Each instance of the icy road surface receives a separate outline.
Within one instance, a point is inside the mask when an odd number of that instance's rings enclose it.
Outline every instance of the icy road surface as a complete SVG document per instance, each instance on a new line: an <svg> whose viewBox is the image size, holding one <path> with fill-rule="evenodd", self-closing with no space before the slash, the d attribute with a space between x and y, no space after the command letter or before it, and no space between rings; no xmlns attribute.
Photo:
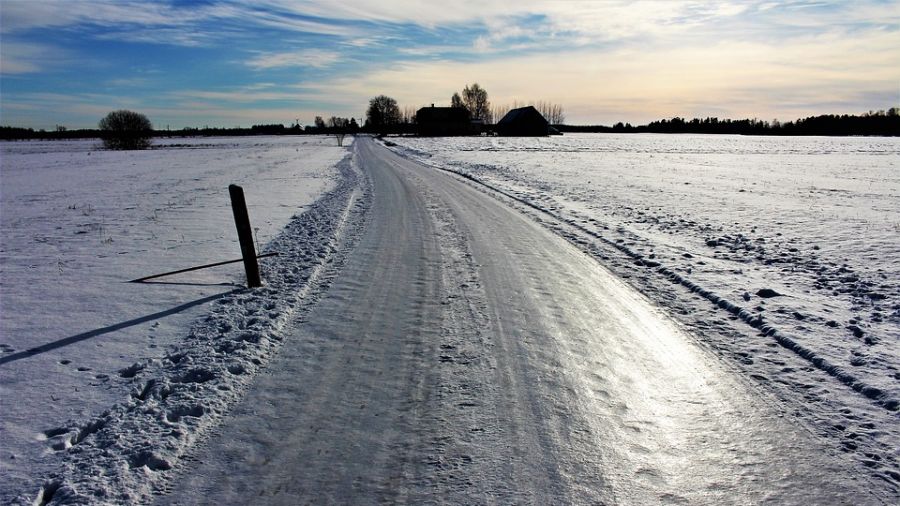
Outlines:
<svg viewBox="0 0 900 506"><path fill-rule="evenodd" d="M340 273L316 307L286 331L284 347L204 448L197 450L162 503L238 503L297 504L307 502L371 503L382 502L514 503L711 504L881 504L889 501L868 491L873 488L832 445L796 423L786 409L709 352L651 303L565 240L462 179L403 159L366 138L354 143L356 162L372 181L374 199L363 233Z"/></svg>

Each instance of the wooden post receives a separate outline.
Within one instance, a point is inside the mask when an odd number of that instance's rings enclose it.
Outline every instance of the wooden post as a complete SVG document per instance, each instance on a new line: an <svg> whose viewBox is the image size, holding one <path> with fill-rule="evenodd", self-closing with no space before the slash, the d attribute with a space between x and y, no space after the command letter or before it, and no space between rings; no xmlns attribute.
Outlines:
<svg viewBox="0 0 900 506"><path fill-rule="evenodd" d="M248 213L244 196L243 189L239 186L232 184L229 189L235 222L246 272L248 287L252 288L262 286L259 270Z"/></svg>

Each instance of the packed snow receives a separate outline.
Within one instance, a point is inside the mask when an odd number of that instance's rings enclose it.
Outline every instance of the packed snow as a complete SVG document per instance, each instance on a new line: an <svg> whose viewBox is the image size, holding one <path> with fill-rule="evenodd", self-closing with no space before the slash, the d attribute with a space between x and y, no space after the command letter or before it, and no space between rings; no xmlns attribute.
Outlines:
<svg viewBox="0 0 900 506"><path fill-rule="evenodd" d="M283 329L284 346L209 440L166 475L185 469L156 504L299 504L315 501L345 504L483 504L893 504L891 497L832 442L813 436L783 406L773 405L728 364L701 347L660 308L554 232L460 178L399 157L365 138L354 143L354 158L372 185L372 200L362 234L327 291L303 319ZM785 351L787 363L803 362Z"/></svg>
<svg viewBox="0 0 900 506"><path fill-rule="evenodd" d="M159 140L148 152L99 151L97 141L3 143L0 195L0 503L91 502L113 504L144 501L167 488L170 472L240 401L258 372L277 355L288 330L301 322L334 277L371 217L372 183L348 151L326 136ZM900 496L898 403L900 399L900 247L900 140L877 138L795 138L587 134L535 139L473 138L393 138L396 153L460 175L461 179L542 223L651 299L695 339L771 400L776 411L832 442L888 497ZM227 194L230 183L243 185L260 251L282 253L261 261L265 287L246 290L240 263L135 284L129 279L240 256ZM474 279L478 267L463 244L441 246L442 279ZM447 297L456 330L482 327L467 307L454 309L453 292ZM435 241L460 241L437 216Z"/></svg>
<svg viewBox="0 0 900 506"><path fill-rule="evenodd" d="M577 134L545 138L392 138L394 151L437 168L458 173L544 222L653 299L691 329L703 344L734 360L735 365L809 423L813 430L834 439L896 493L900 478L896 449L900 446L900 346L900 138L798 138L689 135L625 135ZM795 353L806 366L790 367L779 356L778 349Z"/></svg>
<svg viewBox="0 0 900 506"><path fill-rule="evenodd" d="M104 489L110 483L128 484L136 475L167 467L238 395L240 387L277 347L278 326L311 295L356 200L359 186L347 152L330 137L251 137L158 140L152 150L133 152L99 151L97 141L2 143L2 218L0 344L0 502L41 500L73 494L72 484L102 501L117 502L141 495L151 479L138 479L131 491ZM226 186L233 183L243 186L259 250L281 252L281 256L261 260L265 287L254 292L243 289L244 277L240 263L137 283L127 281L143 276L241 257Z"/></svg>

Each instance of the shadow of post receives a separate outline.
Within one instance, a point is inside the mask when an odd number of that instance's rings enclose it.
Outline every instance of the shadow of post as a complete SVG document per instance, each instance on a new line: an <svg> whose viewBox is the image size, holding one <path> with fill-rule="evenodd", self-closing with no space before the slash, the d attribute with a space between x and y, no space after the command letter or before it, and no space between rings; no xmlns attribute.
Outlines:
<svg viewBox="0 0 900 506"><path fill-rule="evenodd" d="M0 357L0 366L19 360L37 355L105 334L175 314L193 307L207 303L238 292L246 290L241 288L197 299L166 310L147 315L123 322L68 337L23 351Z"/></svg>

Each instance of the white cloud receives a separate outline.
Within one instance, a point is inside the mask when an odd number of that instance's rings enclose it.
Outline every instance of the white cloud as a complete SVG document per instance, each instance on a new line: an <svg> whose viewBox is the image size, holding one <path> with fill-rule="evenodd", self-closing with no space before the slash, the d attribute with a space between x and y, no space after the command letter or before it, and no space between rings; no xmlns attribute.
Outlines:
<svg viewBox="0 0 900 506"><path fill-rule="evenodd" d="M112 79L106 82L106 85L114 87L134 87L143 86L149 83L149 81L147 78L137 77L132 77L128 78L122 78Z"/></svg>
<svg viewBox="0 0 900 506"><path fill-rule="evenodd" d="M305 49L295 51L275 53L261 53L244 63L255 70L260 70L289 67L308 67L321 68L329 66L333 64L340 59L340 54L336 52L332 51L316 49Z"/></svg>
<svg viewBox="0 0 900 506"><path fill-rule="evenodd" d="M173 92L169 95L177 99L195 99L229 103L236 104L260 102L261 101L272 101L299 100L300 96L297 92L265 91L261 91L252 87L246 87L246 88L227 91L187 90Z"/></svg>
<svg viewBox="0 0 900 506"><path fill-rule="evenodd" d="M441 61L407 62L352 78L338 79L317 86L321 93L354 98L355 103L365 104L372 95L384 93L395 97L402 105L419 106L434 103L447 103L452 92L475 80L487 89L493 102L500 104L515 101L546 100L564 105L570 122L646 121L667 116L721 114L723 110L731 117L793 118L797 116L827 112L859 112L872 108L883 108L891 104L866 103L867 97L882 98L885 91L895 90L900 78L900 57L893 32L884 31L849 39L838 33L810 37L786 47L776 43L724 41L699 47L673 47L651 51L626 47L600 53L590 49L470 62ZM844 110L834 111L834 104L845 104Z"/></svg>
<svg viewBox="0 0 900 506"><path fill-rule="evenodd" d="M9 0L3 3L3 14L0 18L0 33L9 34L25 32L32 29L77 26L95 26L111 30L97 35L106 39L192 46L227 35L227 30L223 30L222 23L229 22L235 26L263 26L297 32L359 37L359 30L333 23L320 22L257 8L263 4L230 2L222 2L190 6L182 6L156 1L134 0Z"/></svg>
<svg viewBox="0 0 900 506"><path fill-rule="evenodd" d="M427 0L360 0L341 2L326 0L260 0L250 3L223 1L191 6L133 0L47 0L35 1L7 0L0 21L3 33L21 32L33 28L94 25L110 30L99 35L107 39L191 46L204 44L227 37L227 29L240 30L262 26L292 32L330 35L341 39L346 46L363 47L379 42L383 26L410 23L429 28L484 28L484 34L467 44L483 51L503 48L505 41L528 39L560 45L588 45L630 40L678 42L674 37L699 32L705 37L736 38L744 34L756 36L770 32L777 35L786 27L813 29L857 23L881 23L896 27L900 20L900 3L869 1L830 3L793 2L777 4L762 0L729 1L677 0L615 0L593 1L527 0L511 1L461 0L438 6Z"/></svg>
<svg viewBox="0 0 900 506"><path fill-rule="evenodd" d="M6 39L0 45L0 74L5 75L36 73L41 71L47 66L67 58L68 52L55 46L45 44L16 42Z"/></svg>
<svg viewBox="0 0 900 506"><path fill-rule="evenodd" d="M343 44L348 46L355 47L368 47L380 45L382 42L383 38L379 37L361 37L359 38L352 38L343 42Z"/></svg>
<svg viewBox="0 0 900 506"><path fill-rule="evenodd" d="M210 19L227 20L245 26L251 26L258 25L293 32L336 36L351 39L365 38L367 34L362 28L347 26L343 24L310 19L308 14L302 8L303 3L289 2L292 9L272 10L269 2L261 1L257 2L217 4L209 8L205 13Z"/></svg>
<svg viewBox="0 0 900 506"><path fill-rule="evenodd" d="M458 0L449 5L436 7L434 3L426 0L359 0L352 2L333 2L329 0L314 0L299 2L287 0L267 0L261 4L282 11L322 18L379 23L411 23L430 28L451 25L473 26L476 22L488 27L488 37L498 40L533 32L535 18L543 18L542 30L591 36L600 40L605 40L647 34L651 35L675 29L689 29L692 23L709 21L718 18L735 16L747 10L752 1L737 2L682 0L615 0L593 1L527 0L511 1Z"/></svg>
<svg viewBox="0 0 900 506"><path fill-rule="evenodd" d="M42 69L33 61L29 61L14 57L4 52L0 58L0 74L5 75L36 73Z"/></svg>
<svg viewBox="0 0 900 506"><path fill-rule="evenodd" d="M264 71L297 67L326 68L362 47L384 46L386 55L399 54L410 61L386 62L379 68L361 66L324 84L285 90L284 86L230 87L227 81L213 91L191 90L169 94L199 118L203 107L218 111L213 117L275 121L255 114L273 114L277 109L246 109L259 101L317 102L324 110L316 114L359 115L372 95L386 93L411 106L447 102L450 94L468 82L479 81L498 103L541 98L565 105L570 121L642 121L668 115L713 114L789 118L793 115L836 111L816 104L845 104L852 113L869 98L895 90L900 79L900 2L867 1L834 3L748 1L656 0L559 1L541 0L502 1L466 0L439 6L427 1L369 0L338 2L327 0L261 0L250 3L231 1L183 7L170 3L138 1L34 1L2 0L0 66L3 76L37 73L72 59L52 45L20 42L35 28L80 27L65 33L104 39L190 46L219 44L250 56L239 64L256 71L252 76L273 81ZM298 33L327 35L328 49L311 49L303 36L283 46L306 49L247 53L254 39L235 36L252 34L261 27ZM432 45L396 38L407 22L426 28L436 36ZM78 98L99 110L128 97ZM34 100L15 103L17 108L40 107ZM453 35L462 31L475 34L469 41ZM464 62L445 55L469 52ZM233 51L222 59L233 64L238 56ZM4 97L5 110L19 98ZM522 55L512 58L497 57L518 51Z"/></svg>
<svg viewBox="0 0 900 506"><path fill-rule="evenodd" d="M119 26L124 24L139 25L172 26L187 24L206 15L201 10L175 9L167 4L129 0L110 1L88 0L42 0L38 1L10 0L3 3L2 33L11 33L29 30L35 28L45 28L69 26L81 24L91 24L103 26Z"/></svg>
<svg viewBox="0 0 900 506"><path fill-rule="evenodd" d="M189 27L178 27L174 28L148 28L144 29L136 28L121 30L115 30L95 35L98 40L106 40L137 43L161 44L188 47L208 45L212 44L213 38L210 34L195 30Z"/></svg>

